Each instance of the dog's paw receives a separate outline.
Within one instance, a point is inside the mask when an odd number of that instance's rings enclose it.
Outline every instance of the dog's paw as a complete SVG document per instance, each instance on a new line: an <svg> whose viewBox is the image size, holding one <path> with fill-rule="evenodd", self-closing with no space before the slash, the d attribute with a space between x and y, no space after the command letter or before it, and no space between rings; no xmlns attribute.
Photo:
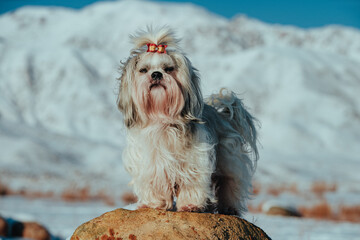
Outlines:
<svg viewBox="0 0 360 240"><path fill-rule="evenodd" d="M148 205L144 204L140 204L137 208L138 209L150 208Z"/></svg>
<svg viewBox="0 0 360 240"><path fill-rule="evenodd" d="M203 211L202 208L192 204L187 204L189 205L182 206L177 210L180 212L201 212Z"/></svg>
<svg viewBox="0 0 360 240"><path fill-rule="evenodd" d="M161 210L171 210L173 209L173 205L171 203L167 202L163 201L165 202L155 204L153 203L146 204L140 203L137 208L137 209L150 208Z"/></svg>

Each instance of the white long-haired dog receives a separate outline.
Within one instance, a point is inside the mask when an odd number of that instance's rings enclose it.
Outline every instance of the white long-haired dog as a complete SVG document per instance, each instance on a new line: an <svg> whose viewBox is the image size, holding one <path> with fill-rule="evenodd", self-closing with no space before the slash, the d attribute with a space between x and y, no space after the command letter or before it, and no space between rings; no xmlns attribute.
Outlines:
<svg viewBox="0 0 360 240"><path fill-rule="evenodd" d="M252 189L251 181L258 157L256 142L256 130L254 124L255 120L244 107L243 103L232 92L222 89L219 94L212 95L204 101L200 89L199 77L196 70L180 50L178 46L178 41L171 30L165 27L155 31L150 28L146 31L140 32L131 38L135 46L126 62L120 67L121 73L118 100L118 106L123 114L128 131L128 143L123 155L124 164L127 170L131 174L134 191L138 198L138 206L183 211L207 211L239 215L246 210L246 201L249 197ZM173 203L176 196L176 207Z"/></svg>

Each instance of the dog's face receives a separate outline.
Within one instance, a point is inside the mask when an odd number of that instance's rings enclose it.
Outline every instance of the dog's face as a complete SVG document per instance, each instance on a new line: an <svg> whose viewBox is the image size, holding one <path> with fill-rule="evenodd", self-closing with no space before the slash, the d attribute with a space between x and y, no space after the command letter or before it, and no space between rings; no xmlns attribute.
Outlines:
<svg viewBox="0 0 360 240"><path fill-rule="evenodd" d="M184 89L183 87L186 83L178 70L178 66L174 59L171 58L168 54L150 53L145 53L140 56L136 65L133 84L135 85L133 95L138 103L139 110L147 115L151 120L157 120L167 118L174 118L180 114L184 107L184 102L185 102L183 94Z"/></svg>
<svg viewBox="0 0 360 240"><path fill-rule="evenodd" d="M167 53L149 52L139 50L128 59L123 66L118 100L118 107L123 112L126 125L130 128L137 125L143 127L155 122L159 123L173 123L177 121L185 122L199 117L203 108L202 97L199 86L199 80L189 60L177 50L173 49L166 52Z"/></svg>

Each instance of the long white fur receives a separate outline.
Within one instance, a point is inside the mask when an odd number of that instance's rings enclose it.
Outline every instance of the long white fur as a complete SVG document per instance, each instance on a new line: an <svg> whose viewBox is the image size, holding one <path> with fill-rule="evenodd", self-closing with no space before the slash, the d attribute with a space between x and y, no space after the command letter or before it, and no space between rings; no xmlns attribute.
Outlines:
<svg viewBox="0 0 360 240"><path fill-rule="evenodd" d="M178 47L178 41L174 36L173 32L166 28L162 28L158 30L149 29L132 37L135 46L129 58L121 67L120 86L118 100L118 106L124 116L125 123L128 128L128 139L127 146L123 154L123 159L126 170L132 175L132 183L140 205L154 208L173 209L174 197L177 197L176 206L177 211L203 211L208 210L228 214L235 214L239 215L246 210L246 202L252 191L251 179L255 170L258 153L256 145L257 138L255 126L256 121L245 108L242 102L231 91L221 90L219 94L211 95L204 103L199 85L199 78L196 70ZM147 87L148 75L139 73L139 66L146 61L150 62L149 71L163 71L165 88L152 92ZM160 59L155 53L146 53L145 43L166 44L171 47ZM161 109L150 113L146 112L152 107L146 107L152 94L160 94L158 101ZM171 110L171 103L167 102L163 105L163 101L169 101L173 95L180 94L182 104L176 104L177 111ZM175 65L174 73L168 74L160 69L155 60L171 65ZM170 91L175 87L179 89Z"/></svg>

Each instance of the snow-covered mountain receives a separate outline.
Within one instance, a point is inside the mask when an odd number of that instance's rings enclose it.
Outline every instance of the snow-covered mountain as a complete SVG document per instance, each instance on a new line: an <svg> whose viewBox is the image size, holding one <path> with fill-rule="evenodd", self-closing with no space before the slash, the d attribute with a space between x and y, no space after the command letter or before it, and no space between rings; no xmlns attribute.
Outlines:
<svg viewBox="0 0 360 240"><path fill-rule="evenodd" d="M18 189L23 187L54 191L65 188L70 184L125 188L128 178L122 166L121 153L125 143L125 132L121 115L116 108L117 81L119 61L126 59L131 48L128 35L149 25L170 25L182 39L181 46L201 73L204 96L217 91L222 87L227 87L240 94L249 109L261 121L260 138L261 145L259 167L256 180L264 184L296 183L301 187L318 180L339 183L342 188L360 191L360 176L354 170L360 168L360 30L339 26L335 26L306 30L289 26L271 25L243 16L228 20L190 4L156 3L145 1L99 2L78 11L64 8L26 7L0 16L0 181Z"/></svg>

